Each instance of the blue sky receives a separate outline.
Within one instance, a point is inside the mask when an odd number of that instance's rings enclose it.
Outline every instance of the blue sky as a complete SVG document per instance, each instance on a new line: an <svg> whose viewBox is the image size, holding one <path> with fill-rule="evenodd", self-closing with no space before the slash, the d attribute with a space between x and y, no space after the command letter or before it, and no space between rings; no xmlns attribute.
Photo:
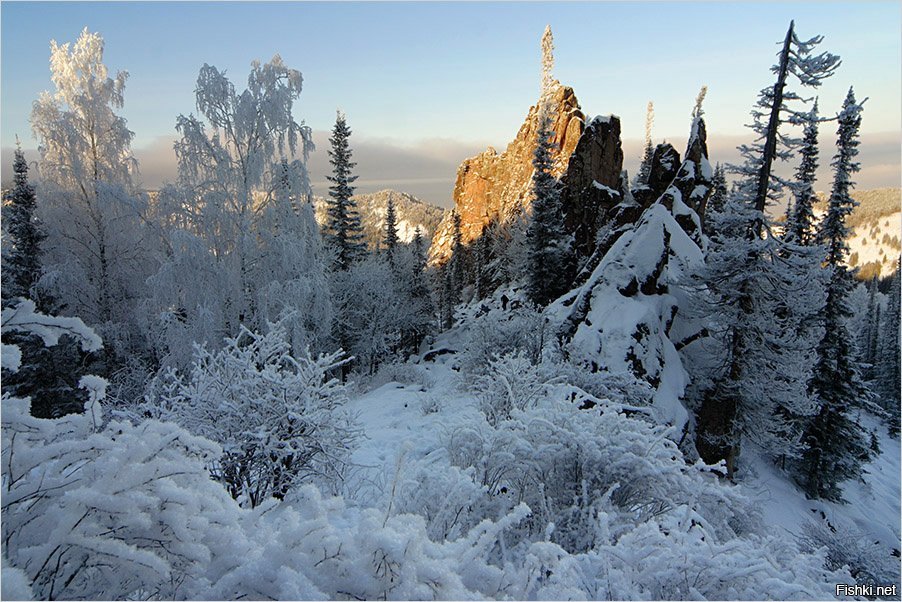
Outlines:
<svg viewBox="0 0 902 602"><path fill-rule="evenodd" d="M769 68L790 19L794 18L801 36L825 35L822 48L843 56L844 65L820 92L822 109L837 110L850 83L860 96L869 96L862 128L863 134L897 135L902 129L902 60L900 5L896 2L763 2L393 3L249 3L239 2L23 3L2 2L2 69L0 141L8 149L18 133L26 147L33 147L28 120L31 104L42 90L51 89L48 64L50 39L74 42L83 26L101 33L106 41L106 65L130 71L122 113L135 133L135 150L170 147L176 115L194 111L193 91L199 67L206 62L226 70L241 88L251 60L281 54L286 64L303 72L305 82L295 115L320 132L331 128L337 106L346 112L358 143L402 149L426 149L450 164L488 144L501 148L511 139L538 93L541 32L550 23L555 35L556 78L574 88L586 113L615 113L622 117L624 137L638 140L642 136L646 101L656 104L655 137L684 138L694 98L701 84L710 86L705 106L710 132L726 140L745 135L743 126L759 89L773 80Z"/></svg>

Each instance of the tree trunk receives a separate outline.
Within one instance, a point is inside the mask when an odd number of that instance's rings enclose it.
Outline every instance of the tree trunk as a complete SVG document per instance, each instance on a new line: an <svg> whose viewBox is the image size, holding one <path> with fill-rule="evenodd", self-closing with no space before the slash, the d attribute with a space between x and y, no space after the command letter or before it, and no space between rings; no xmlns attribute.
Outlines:
<svg viewBox="0 0 902 602"><path fill-rule="evenodd" d="M762 165L759 172L755 197L755 209L761 212L765 209L768 187L773 163L776 153L777 134L780 121L780 110L783 100L783 94L787 76L794 25L794 21L791 21L780 55L778 77L773 89L772 107L767 128ZM762 225L759 219L755 225L755 232L760 238Z"/></svg>

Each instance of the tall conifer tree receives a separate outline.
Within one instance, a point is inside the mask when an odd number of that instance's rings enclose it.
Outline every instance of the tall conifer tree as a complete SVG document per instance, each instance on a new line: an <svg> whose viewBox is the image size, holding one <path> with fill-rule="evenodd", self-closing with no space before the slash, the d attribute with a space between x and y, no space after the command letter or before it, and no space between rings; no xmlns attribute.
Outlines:
<svg viewBox="0 0 902 602"><path fill-rule="evenodd" d="M397 218L393 198L389 196L386 209L386 216L383 243L389 262L393 262L395 253L398 245L398 241Z"/></svg>
<svg viewBox="0 0 902 602"><path fill-rule="evenodd" d="M550 27L546 27L542 40L543 62L542 94L538 114L537 143L533 158L532 194L532 218L527 230L528 260L528 293L531 300L540 305L545 305L567 291L570 283L571 255L570 237L565 233L559 183L552 173L552 136L550 111L553 59L553 41Z"/></svg>
<svg viewBox="0 0 902 602"><path fill-rule="evenodd" d="M811 110L805 117L804 133L800 150L801 160L796 172L796 179L794 189L794 200L788 213L785 231L785 239L803 245L810 245L813 241L814 219L813 206L817 199L814 191L815 175L818 165L818 105L816 100Z"/></svg>
<svg viewBox="0 0 902 602"><path fill-rule="evenodd" d="M857 204L851 197L852 175L861 169L855 158L858 154L858 133L861 122L861 107L850 88L838 119L837 153L833 161L834 179L827 212L817 232L817 241L826 248L825 264L829 272L826 303L821 313L823 324L823 336L817 348L817 358L809 388L817 405L817 414L807 429L805 440L807 448L800 464L799 479L809 497L842 501L840 482L860 476L862 464L872 453L861 426L855 420L852 409L867 402L870 394L862 379L862 367L856 357L854 337L848 325L852 312L849 302L849 295L854 285L852 273L846 266L849 230L845 221Z"/></svg>
<svg viewBox="0 0 902 602"><path fill-rule="evenodd" d="M345 115L338 111L330 142L331 148L329 152L330 162L333 168L333 175L326 178L333 183L329 188L326 234L327 240L336 252L336 269L347 270L353 262L366 255L366 251L360 217L353 197L354 189L353 184L357 177L351 173L357 163L351 161L352 153L349 143L349 138L352 132L346 121Z"/></svg>
<svg viewBox="0 0 902 602"><path fill-rule="evenodd" d="M35 216L36 202L35 190L28 180L28 166L22 151L19 146L15 151L13 164L14 176L14 185L4 198L6 228L9 236L8 243L4 246L2 279L4 307L11 301L19 297L35 299L34 287L41 275L41 245L46 236ZM39 306L39 311L47 311L49 308Z"/></svg>

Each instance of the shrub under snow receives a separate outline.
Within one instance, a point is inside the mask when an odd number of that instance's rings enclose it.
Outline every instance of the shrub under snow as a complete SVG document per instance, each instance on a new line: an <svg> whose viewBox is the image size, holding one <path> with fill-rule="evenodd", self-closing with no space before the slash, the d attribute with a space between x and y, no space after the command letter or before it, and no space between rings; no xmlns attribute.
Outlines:
<svg viewBox="0 0 902 602"><path fill-rule="evenodd" d="M155 383L144 405L150 415L178 423L193 433L217 442L223 449L222 456L212 464L213 475L225 482L232 496L254 507L270 496L282 498L299 482L313 480L336 491L340 488L358 432L346 407L347 398L344 385L330 376L342 363L340 352L313 358L308 354L293 356L283 325L277 322L266 334L256 334L244 328L237 337L227 339L222 350L214 352L198 345L190 373L182 377L169 369Z"/></svg>

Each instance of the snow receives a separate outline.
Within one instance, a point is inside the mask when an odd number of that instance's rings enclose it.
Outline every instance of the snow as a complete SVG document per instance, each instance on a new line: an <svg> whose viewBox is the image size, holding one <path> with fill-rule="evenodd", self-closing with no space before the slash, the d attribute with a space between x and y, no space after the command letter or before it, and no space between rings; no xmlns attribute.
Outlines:
<svg viewBox="0 0 902 602"><path fill-rule="evenodd" d="M649 381L655 389L653 404L662 423L672 425L680 431L689 417L680 400L689 379L680 362L679 356L668 336L669 325L678 305L676 297L659 289L702 262L702 252L677 223L673 215L662 204L654 204L645 212L634 230L624 233L613 245L584 285L553 304L547 313L560 330L574 316L573 311L585 302L589 308L577 325L570 341L571 357L591 369L617 374L634 374ZM675 198L674 208L687 212L692 211ZM655 274L664 258L662 273Z"/></svg>
<svg viewBox="0 0 902 602"><path fill-rule="evenodd" d="M591 185L596 189L601 190L607 193L612 196L618 196L621 194L617 191L605 185L593 180Z"/></svg>
<svg viewBox="0 0 902 602"><path fill-rule="evenodd" d="M102 348L102 340L93 330L85 325L80 318L48 316L36 312L34 301L23 299L17 305L3 310L0 318L4 331L24 331L39 335L46 346L52 346L57 344L61 336L69 334L80 341L82 349L87 352L96 351ZM10 347L5 345L4 352ZM12 362L12 355L10 360L4 360Z"/></svg>
<svg viewBox="0 0 902 602"><path fill-rule="evenodd" d="M899 242L902 237L902 212L897 212L888 216L882 217L875 223L868 223L852 229L850 237L847 239L850 249L849 263L854 267L860 267L870 263L877 263L880 268L879 274L883 277L890 276L895 268L895 262L900 254ZM890 239L895 238L896 246L894 247L884 241L884 236ZM855 259L854 264L852 260L853 255Z"/></svg>
<svg viewBox="0 0 902 602"><path fill-rule="evenodd" d="M610 123L612 119L619 119L619 116L612 114L607 115L597 115L591 119L587 127L589 127L596 123L606 123L604 124Z"/></svg>

